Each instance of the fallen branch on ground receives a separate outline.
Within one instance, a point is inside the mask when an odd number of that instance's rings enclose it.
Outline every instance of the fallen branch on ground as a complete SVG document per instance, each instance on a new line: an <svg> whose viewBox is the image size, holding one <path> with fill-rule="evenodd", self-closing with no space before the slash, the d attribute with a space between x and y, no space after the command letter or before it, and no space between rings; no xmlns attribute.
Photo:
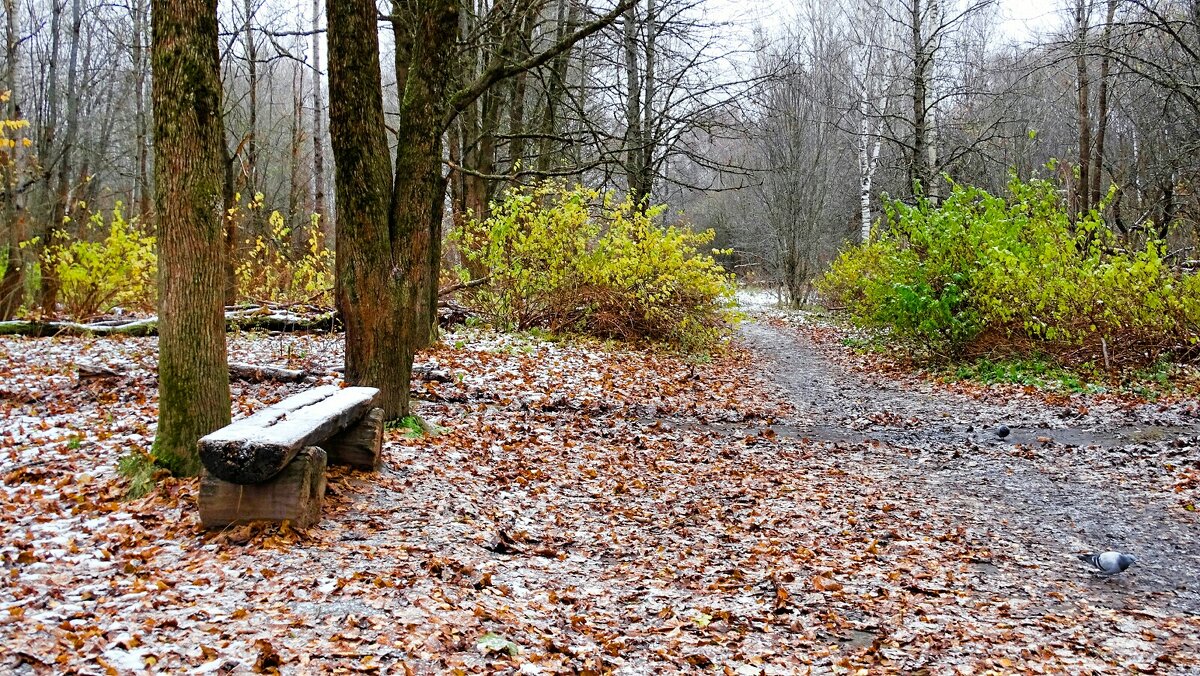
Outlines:
<svg viewBox="0 0 1200 676"><path fill-rule="evenodd" d="M64 321L31 321L17 320L0 322L0 335L20 335L34 337L77 336L157 336L158 324L157 316L121 322L110 320L91 323L83 323ZM227 329L279 331L284 332L328 332L334 330L338 323L337 313L333 311L312 315L302 315L261 306L253 308L232 310L225 313Z"/></svg>
<svg viewBox="0 0 1200 676"><path fill-rule="evenodd" d="M312 374L299 370L295 370L274 366L232 362L227 365L230 379L251 382L300 382L313 378ZM125 378L129 376L128 372L107 366L82 363L77 365L77 377L80 382L111 378Z"/></svg>

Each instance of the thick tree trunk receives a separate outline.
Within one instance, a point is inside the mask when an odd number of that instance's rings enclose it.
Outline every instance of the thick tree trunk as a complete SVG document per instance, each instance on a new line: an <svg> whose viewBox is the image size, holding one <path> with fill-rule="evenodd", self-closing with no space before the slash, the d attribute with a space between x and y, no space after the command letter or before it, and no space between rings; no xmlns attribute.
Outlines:
<svg viewBox="0 0 1200 676"><path fill-rule="evenodd" d="M383 112L380 62L376 23L377 12L374 0L344 0L328 4L330 131L335 167L337 245L336 250L337 302L346 330L346 380L353 385L365 385L380 388L378 403L389 420L407 413L409 358L402 315L405 267L399 267L394 257L389 217L392 200L391 170Z"/></svg>
<svg viewBox="0 0 1200 676"><path fill-rule="evenodd" d="M218 54L216 0L152 0L152 50L156 212L159 218L159 418L154 453L157 460L177 475L193 475L200 469L196 442L200 437L230 423L230 396L226 359L223 273L225 265L221 97Z"/></svg>
<svg viewBox="0 0 1200 676"><path fill-rule="evenodd" d="M437 330L437 290L441 256L443 206L446 184L442 171L444 119L458 24L457 5L443 2L429 2L419 10L417 17L418 37L414 41L397 128L397 154L391 218L394 253L400 269L406 271L403 313L411 319L403 323L405 331L405 372L400 386L404 409L407 413L410 369L413 353L432 342Z"/></svg>

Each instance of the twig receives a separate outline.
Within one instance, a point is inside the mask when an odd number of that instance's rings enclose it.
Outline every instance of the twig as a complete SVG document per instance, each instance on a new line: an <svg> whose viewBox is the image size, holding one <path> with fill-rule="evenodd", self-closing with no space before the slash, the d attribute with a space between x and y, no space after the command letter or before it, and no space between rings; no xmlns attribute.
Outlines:
<svg viewBox="0 0 1200 676"><path fill-rule="evenodd" d="M438 291L438 298L443 297L465 289L475 288L483 285L490 281L490 275L484 277L466 282L454 284Z"/></svg>

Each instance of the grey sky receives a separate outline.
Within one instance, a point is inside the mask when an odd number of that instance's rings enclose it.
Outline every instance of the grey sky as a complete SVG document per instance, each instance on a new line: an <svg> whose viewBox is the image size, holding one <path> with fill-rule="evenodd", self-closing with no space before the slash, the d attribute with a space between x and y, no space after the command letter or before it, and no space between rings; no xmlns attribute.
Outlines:
<svg viewBox="0 0 1200 676"><path fill-rule="evenodd" d="M1060 26L1063 1L1047 2L1043 0L998 0L999 13L1002 18L1000 32L1011 42L1028 42L1038 33ZM762 25L768 30L793 15L798 2L780 2L776 0L707 0L705 8L713 18L735 21L746 26Z"/></svg>

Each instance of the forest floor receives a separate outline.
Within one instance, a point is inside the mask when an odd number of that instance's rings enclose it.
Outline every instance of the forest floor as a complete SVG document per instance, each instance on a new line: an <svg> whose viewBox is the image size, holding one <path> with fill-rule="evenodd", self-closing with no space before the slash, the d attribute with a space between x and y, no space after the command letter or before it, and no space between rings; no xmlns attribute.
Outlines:
<svg viewBox="0 0 1200 676"><path fill-rule="evenodd" d="M843 347L839 330L807 315L753 308L735 347L708 361L613 345L463 331L417 359L450 375L448 382L418 382L416 410L438 433L420 438L390 428L379 475L332 469L323 522L310 530L248 525L210 534L198 526L195 480L166 480L142 500L126 500L116 460L150 444L155 414L155 339L0 339L0 669L17 673L253 672L542 673L902 673L1200 673L1200 402L1182 397L1150 401L1111 395L1062 395L1009 385L944 384ZM339 336L234 334L230 360L304 368L334 383L342 356ZM1138 555L1134 568L1110 579L1091 575L1074 555L1110 547ZM235 415L245 415L306 386L234 383ZM127 375L105 381L77 381L78 363L118 366ZM1002 441L992 431L1001 423L1014 431Z"/></svg>

